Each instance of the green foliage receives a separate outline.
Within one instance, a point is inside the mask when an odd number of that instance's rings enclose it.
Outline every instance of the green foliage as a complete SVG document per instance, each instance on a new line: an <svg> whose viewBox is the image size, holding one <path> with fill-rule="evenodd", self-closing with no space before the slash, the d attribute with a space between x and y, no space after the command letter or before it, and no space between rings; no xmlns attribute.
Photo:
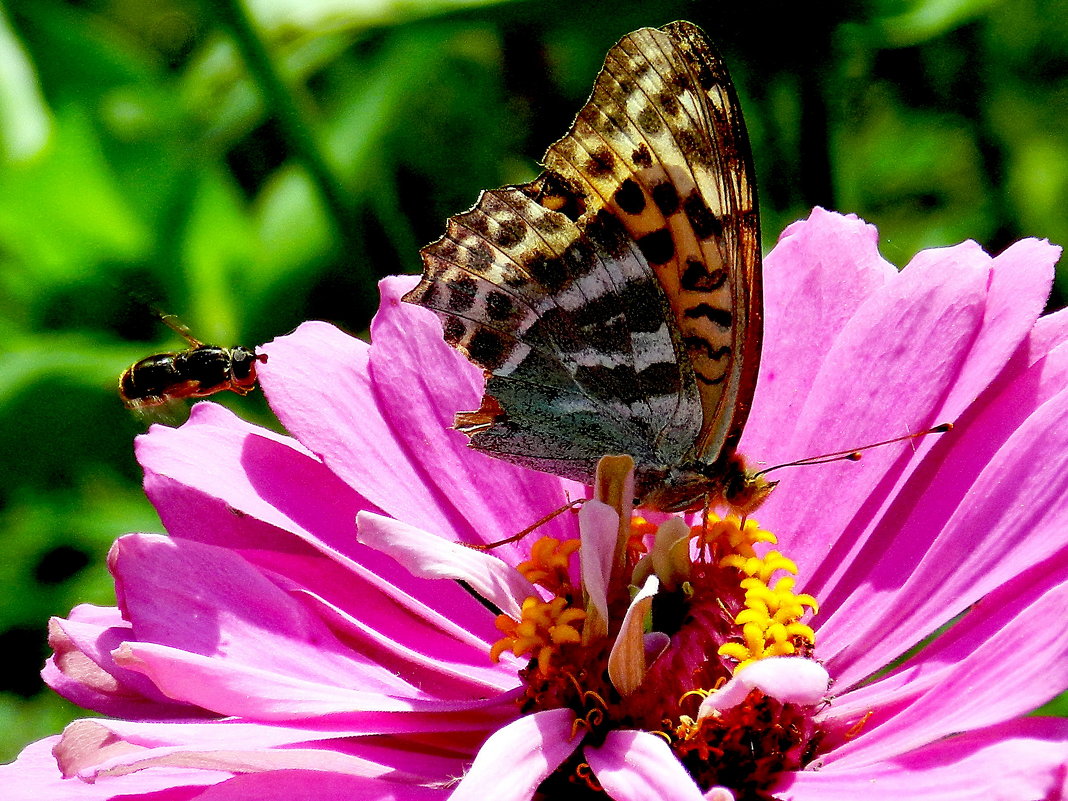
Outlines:
<svg viewBox="0 0 1068 801"><path fill-rule="evenodd" d="M205 342L259 344L315 317L363 332L376 305L373 284L382 274L418 270L418 246L439 236L445 218L472 205L481 189L532 179L543 149L566 130L609 46L629 29L692 17L722 45L739 85L754 140L767 242L815 203L856 213L879 225L887 258L902 264L918 249L972 237L996 252L1022 235L1037 235L1068 244L1068 128L1068 9L1064 0L881 2L862 4L767 4L472 2L343 3L249 0L256 21L244 19L235 0L199 3L194 0L9 0L0 22L0 317L0 542L4 548L2 629L8 664L0 710L7 722L0 756L12 757L25 740L58 729L71 711L37 693L45 620L81 602L112 603L102 555L117 534L160 527L142 494L130 443L145 423L125 413L114 394L121 369L143 356L180 345L148 307L178 314ZM220 399L253 419L271 425L262 397Z"/></svg>

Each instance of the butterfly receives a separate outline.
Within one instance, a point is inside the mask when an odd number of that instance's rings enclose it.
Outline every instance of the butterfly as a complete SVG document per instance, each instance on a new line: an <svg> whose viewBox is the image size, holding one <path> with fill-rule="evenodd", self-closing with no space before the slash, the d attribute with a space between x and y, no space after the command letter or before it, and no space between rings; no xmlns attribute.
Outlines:
<svg viewBox="0 0 1068 801"><path fill-rule="evenodd" d="M738 99L721 57L696 25L680 20L659 29L644 28L625 36L610 50L590 96L566 135L550 147L543 158L545 171L531 183L483 192L474 208L449 219L445 235L422 250L424 276L403 299L435 311L442 320L445 340L486 372L486 383L480 409L458 413L454 424L474 449L516 464L591 484L600 456L625 453L635 460L635 489L638 505L669 512L723 503L742 514L757 507L775 485L749 469L736 450L750 408L758 372L762 332L761 253L752 157Z"/></svg>

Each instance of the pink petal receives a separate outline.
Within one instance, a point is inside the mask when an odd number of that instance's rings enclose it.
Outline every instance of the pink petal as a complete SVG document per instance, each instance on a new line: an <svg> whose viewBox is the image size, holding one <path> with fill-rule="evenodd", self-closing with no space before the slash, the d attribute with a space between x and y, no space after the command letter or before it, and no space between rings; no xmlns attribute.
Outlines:
<svg viewBox="0 0 1068 801"><path fill-rule="evenodd" d="M1040 356L1047 353L1055 347L1068 341L1068 309L1061 309L1039 318L1029 338L1029 350L1033 355Z"/></svg>
<svg viewBox="0 0 1068 801"><path fill-rule="evenodd" d="M206 713L195 707L177 703L161 694L145 677L117 666L111 654L122 642L133 638L132 628L120 616L117 609L96 607L84 603L72 610L69 620L54 618L49 622L49 643L55 653L47 662L41 676L56 692L80 706L113 715L148 719L153 718L195 717Z"/></svg>
<svg viewBox="0 0 1068 801"><path fill-rule="evenodd" d="M392 753L370 741L370 758L361 753L361 742L328 741L317 747L258 748L244 746L241 741L178 746L151 743L143 744L134 739L117 739L107 726L92 721L84 720L70 724L56 748L56 755L66 775L76 775L90 782L161 768L229 773L243 773L298 769L316 770L378 778L384 777L412 783L443 778L461 769L466 754L454 754L450 758L425 752L416 759L409 753L411 746L394 748ZM417 771L398 769L397 756L406 767Z"/></svg>
<svg viewBox="0 0 1068 801"><path fill-rule="evenodd" d="M1038 340L1027 348L1022 348L1005 373L975 405L972 412L939 445L944 454L936 470L927 471L922 481L915 479L900 501L913 507L904 513L886 517L873 538L882 543L885 550L876 563L859 572L866 576L862 585L858 578L857 595L837 612L834 604L826 604L818 622L822 658L835 660L840 677L847 668L848 655L836 656L842 647L860 646L855 653L871 643L857 639L857 621L894 601L889 597L912 574L932 543L932 531L941 530L960 505L971 503L974 484L981 470L985 470L1003 445L1035 410L1058 394L1068 382L1068 342L1048 352ZM884 647L878 658L888 661L931 631L926 626L922 631L899 632L910 637L897 644L880 640ZM846 679L858 678L874 669L870 664L852 667Z"/></svg>
<svg viewBox="0 0 1068 801"><path fill-rule="evenodd" d="M585 625L587 638L607 635L608 603L607 594L618 535L620 516L613 508L598 500L591 499L579 510L580 552L581 581L591 609ZM596 610L596 615L592 614L592 610Z"/></svg>
<svg viewBox="0 0 1068 801"><path fill-rule="evenodd" d="M442 716L435 726L431 724L415 734L422 746L413 746L400 728L382 725L386 716L380 715L344 720L311 719L307 727L272 725L230 719L196 723L99 720L79 720L69 725L55 751L64 772L92 778L105 768L114 773L121 767L145 768L148 760L179 759L178 753L191 754L190 758L205 759L205 754L226 752L231 754L233 768L240 759L257 759L278 767L286 765L287 753L270 755L270 751L289 752L327 749L359 758L366 764L360 770L363 775L391 774L398 776L404 773L425 778L461 768L477 750L488 731L500 726L502 719L485 718L489 727L469 728L463 720ZM368 733L394 735L387 737L363 737Z"/></svg>
<svg viewBox="0 0 1068 801"><path fill-rule="evenodd" d="M584 754L597 780L610 798L616 801L661 801L666 798L675 801L700 801L702 793L662 738L646 732L631 730L615 730L608 733L602 746L584 748Z"/></svg>
<svg viewBox="0 0 1068 801"><path fill-rule="evenodd" d="M404 631L405 623L399 611L395 629L373 630L342 609L309 591L298 590L302 597L316 606L318 614L336 632L348 632L353 634L353 647L365 656L383 665L390 665L408 680L429 695L446 698L484 697L516 688L519 663L511 656L502 655L501 664L493 664L488 658L490 643L470 635L452 639L440 638L436 641L428 637L420 641L418 627Z"/></svg>
<svg viewBox="0 0 1068 801"><path fill-rule="evenodd" d="M82 721L69 725L55 751L65 774L91 781L150 770L173 768L236 773L306 769L390 779L397 782L417 783L440 782L461 771L485 734L478 734L475 738L451 731L436 737L421 736L418 744L399 739L345 737L343 731L320 733L303 729L221 722L188 726L173 724L165 726L137 725L121 721Z"/></svg>
<svg viewBox="0 0 1068 801"><path fill-rule="evenodd" d="M443 343L440 326L431 313L399 302L399 295L412 281L399 277L383 282L384 305L373 330L383 330L374 349L324 324L305 324L290 336L278 339L263 348L271 357L260 374L265 391L281 421L347 482L391 516L430 531L452 533L455 538L479 543L499 539L522 530L566 500L565 489L575 486L556 478L544 477L469 452L460 434L445 430L451 423L451 409L462 406L461 397L475 397L477 371ZM573 523L562 517L546 525L545 532L574 537ZM469 469L478 471L480 480L468 482L464 477ZM420 426L434 429L429 439L420 439ZM375 358L376 372L372 375L369 361L379 349L383 353ZM520 549L504 545L504 553L520 554ZM323 374L332 375L329 387L320 379ZM435 464L425 462L427 453L435 454ZM394 336L393 328L403 329L405 336ZM456 466L457 454L463 453L463 463Z"/></svg>
<svg viewBox="0 0 1068 801"><path fill-rule="evenodd" d="M954 733L982 728L1026 713L1054 697L1068 685L1068 631L1048 625L1052 621L1068 619L1068 581L1063 581L1068 555L1066 548L1052 564L1043 564L1032 572L1058 571L1062 581L1044 594L1034 591L1035 579L1025 576L1009 591L1002 590L988 596L966 617L898 673L836 701L828 712L831 716L860 717L869 709L875 713L860 735L836 750L827 763L857 765L888 759Z"/></svg>
<svg viewBox="0 0 1068 801"><path fill-rule="evenodd" d="M14 762L0 766L0 783L3 787L5 801L49 801L61 799L65 801L110 801L117 798L150 798L154 801L184 801L198 797L203 785L222 780L225 776L214 772L200 771L161 770L141 775L118 778L92 784L76 779L67 779L62 776L52 749L58 746L61 737L55 736L38 741L26 747Z"/></svg>
<svg viewBox="0 0 1068 801"><path fill-rule="evenodd" d="M401 586L415 585L406 574L396 570L394 563L380 554L357 544L353 523L358 512L372 507L294 441L247 424L212 404L197 404L189 421L178 430L158 426L138 441L138 456L146 470L146 489L172 534L250 552L250 557L267 550L286 554L319 552L352 568L351 558L372 576L397 574ZM435 595L443 599L464 597L470 611L477 607L464 592L437 584ZM452 601L445 608L454 616L464 607ZM226 514L218 514L212 499L224 501ZM370 586L364 591L368 596L374 591ZM299 485L300 493L289 490Z"/></svg>
<svg viewBox="0 0 1068 801"><path fill-rule="evenodd" d="M391 515L424 527L448 527L448 521L437 508L437 504L394 437L379 410L367 369L371 346L321 322L303 323L294 333L276 339L260 348L270 358L258 372L265 393L281 423L312 451L345 483ZM330 382L323 381L323 376L330 376Z"/></svg>
<svg viewBox="0 0 1068 801"><path fill-rule="evenodd" d="M140 640L164 644L213 659L221 667L237 664L336 687L360 686L360 690L419 695L413 688L390 671L371 663L337 640L325 625L243 559L229 550L160 536L130 535L117 541L109 558L120 604Z"/></svg>
<svg viewBox="0 0 1068 801"><path fill-rule="evenodd" d="M1068 474L1063 461L1068 449L1068 390L1047 401L1024 422L985 465L962 503L910 573L903 574L894 552L867 571L868 590L860 589L820 627L821 650L826 642L833 673L841 678L845 686L871 673L979 599L1026 568L1043 560L1063 545L1063 532L1068 524ZM895 520L901 543L929 542L931 522L922 503L904 520Z"/></svg>
<svg viewBox="0 0 1068 801"><path fill-rule="evenodd" d="M535 587L514 568L490 553L475 550L422 531L405 523L364 511L356 517L360 541L372 548L390 555L416 576L428 579L449 579L465 581L482 597L492 603L504 613L517 620L521 618L521 602L531 596L540 597Z"/></svg>
<svg viewBox="0 0 1068 801"><path fill-rule="evenodd" d="M356 711L404 711L412 708L411 704L374 690L350 689L248 664L201 655L157 645L128 643L116 652L116 662L130 669L137 670L150 678L167 696L196 704L217 714L241 716L261 720L304 720L317 716Z"/></svg>
<svg viewBox="0 0 1068 801"><path fill-rule="evenodd" d="M829 765L826 769L792 773L774 795L784 801L877 801L907 798L913 801L1019 801L1023 799L1057 799L1065 797L1065 755L1068 751L1068 720L1050 718L1029 718L981 731L958 735L887 762L840 771Z"/></svg>
<svg viewBox="0 0 1068 801"><path fill-rule="evenodd" d="M287 770L237 776L206 790L196 801L337 801L341 799L373 799L377 801L433 801L448 798L448 790L423 787L395 782L329 773L315 770Z"/></svg>
<svg viewBox="0 0 1068 801"><path fill-rule="evenodd" d="M968 331L931 331L938 342L940 361L957 351L956 375L945 374L937 390L945 395L927 421L919 420L920 425L951 420L962 425L943 438L932 437L911 443L878 488L878 494L866 499L868 510L849 521L851 547L842 549L806 586L817 593L825 614L833 612L839 602L855 588L858 576L867 571L857 567L870 563L872 553L881 554L887 533L871 534L875 527L894 529L896 522L909 511L926 488L930 472L938 467L937 459L963 441L974 401L979 397L1019 351L1045 302L1058 250L1035 240L1024 240L992 260L973 243L918 254L905 272L919 270L937 275L946 270L955 271L974 284L975 277L989 274L989 280L976 300L976 309L984 315L973 340L967 341ZM910 386L909 396L916 394L915 385L929 380L918 370L898 386ZM914 349L921 361L933 361L920 346ZM881 448L865 454L865 463L888 448ZM910 331L909 336L923 344L923 333ZM879 499L886 498L881 510L876 511ZM946 348L947 341L955 343L953 352ZM979 439L988 440L985 431ZM923 463L925 471L916 470Z"/></svg>
<svg viewBox="0 0 1068 801"><path fill-rule="evenodd" d="M205 657L157 645L126 644L115 654L118 663L147 675L168 696L200 705L217 713L264 721L305 722L329 715L332 721L363 721L367 733L425 730L428 720L458 728L482 725L487 707L498 720L503 711L493 708L510 700L507 696L470 700L428 700L336 686L211 657ZM404 713L396 717L384 713Z"/></svg>
<svg viewBox="0 0 1068 801"><path fill-rule="evenodd" d="M740 451L769 465L780 461L781 446L795 427L795 419L804 405L828 350L827 343L833 340L867 297L898 275L896 269L878 255L878 231L853 215L846 216L816 208L806 220L795 222L784 231L764 262L765 333L758 387Z"/></svg>
<svg viewBox="0 0 1068 801"><path fill-rule="evenodd" d="M772 458L783 461L855 447L919 429L940 421L933 419L968 353L981 324L990 269L988 257L977 247L964 245L944 255L937 266L920 257L865 300L835 338L814 381L812 393L797 417L795 435ZM860 462L831 464L795 469L780 476L780 484L760 511L760 521L774 530L799 532L790 541L790 557L796 561L807 588L824 602L824 588L831 579L818 573L820 563L833 553L828 569L845 569L865 543L864 528L883 503L886 493L911 463L912 444L902 443L868 451ZM938 341L937 354L932 354L928 342ZM887 333L907 330L907 337Z"/></svg>
<svg viewBox="0 0 1068 801"><path fill-rule="evenodd" d="M164 520L178 535L232 548L296 548L300 540L325 553L337 552L354 555L353 522L357 511L375 508L353 491L294 440L249 424L213 403L197 403L188 421L178 429L158 425L136 440L136 455L146 473L146 490ZM187 509L171 510L169 489L176 483L227 503L235 512L233 523L220 531L188 524L179 514ZM247 517L293 534L284 540L277 535L266 537L258 530L253 537L241 523Z"/></svg>
<svg viewBox="0 0 1068 801"><path fill-rule="evenodd" d="M571 755L582 739L582 734L572 735L574 712L561 708L526 715L494 733L481 747L472 765L450 797L450 801L484 801L487 797L497 801L529 801L540 784Z"/></svg>
<svg viewBox="0 0 1068 801"><path fill-rule="evenodd" d="M986 388L1012 354L1028 336L1045 305L1053 282L1054 266L1060 255L1061 249L1043 240L1030 238L1016 242L991 261L991 281L988 288L984 317L981 330L943 406L942 417L953 420ZM926 251L921 255L938 263L944 254L940 251Z"/></svg>
<svg viewBox="0 0 1068 801"><path fill-rule="evenodd" d="M156 500L173 535L184 537L188 531L233 531L226 537L245 559L267 573L292 594L302 593L302 598L315 598L313 612L340 610L345 622L342 630L352 638L347 647L381 663L406 662L405 674L428 689L452 695L461 690L440 684L447 677L435 671L428 673L408 658L417 651L431 658L485 668L488 646L498 635L485 608L455 583L417 579L385 555L356 543L354 519L349 521L350 550L359 561L354 561L319 542L315 551L292 536L242 513L235 514L234 506L172 482L157 493ZM315 587L315 594L307 593L306 587Z"/></svg>

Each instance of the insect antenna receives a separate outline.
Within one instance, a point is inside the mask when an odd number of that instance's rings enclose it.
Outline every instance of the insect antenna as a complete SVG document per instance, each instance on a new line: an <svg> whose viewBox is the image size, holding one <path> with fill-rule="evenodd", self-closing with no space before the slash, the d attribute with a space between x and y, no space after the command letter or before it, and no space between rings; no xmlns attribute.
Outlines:
<svg viewBox="0 0 1068 801"><path fill-rule="evenodd" d="M953 429L953 423L946 422L925 430L858 447L805 458L794 461L773 466L762 470L754 474L754 478L785 467L823 464L838 461L860 461L863 451L903 441L914 439L932 434L946 433Z"/></svg>

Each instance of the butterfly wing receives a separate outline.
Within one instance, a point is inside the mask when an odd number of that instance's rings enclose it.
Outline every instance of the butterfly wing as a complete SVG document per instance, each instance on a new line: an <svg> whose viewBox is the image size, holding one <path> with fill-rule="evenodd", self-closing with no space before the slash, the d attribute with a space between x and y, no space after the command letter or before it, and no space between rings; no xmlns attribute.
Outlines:
<svg viewBox="0 0 1068 801"><path fill-rule="evenodd" d="M457 428L471 436L471 446L516 463L590 483L600 455L628 452L640 466L672 465L702 457L714 458L735 444L748 410L759 351L759 248L745 136L737 103L722 63L695 26L676 22L662 31L643 29L624 38L610 51L591 97L568 134L546 152L547 171L530 184L483 193L475 209L450 219L445 236L423 250L424 278L404 299L433 309L443 320L445 338L489 374L481 409L457 416Z"/></svg>
<svg viewBox="0 0 1068 801"><path fill-rule="evenodd" d="M735 448L749 411L759 363L762 329L761 254L752 159L740 105L723 61L698 27L680 20L660 30L642 29L625 37L609 52L590 99L567 136L549 148L544 164L618 216L649 262L668 300L684 346L684 354L697 380L702 406L702 428L687 459L712 461Z"/></svg>

